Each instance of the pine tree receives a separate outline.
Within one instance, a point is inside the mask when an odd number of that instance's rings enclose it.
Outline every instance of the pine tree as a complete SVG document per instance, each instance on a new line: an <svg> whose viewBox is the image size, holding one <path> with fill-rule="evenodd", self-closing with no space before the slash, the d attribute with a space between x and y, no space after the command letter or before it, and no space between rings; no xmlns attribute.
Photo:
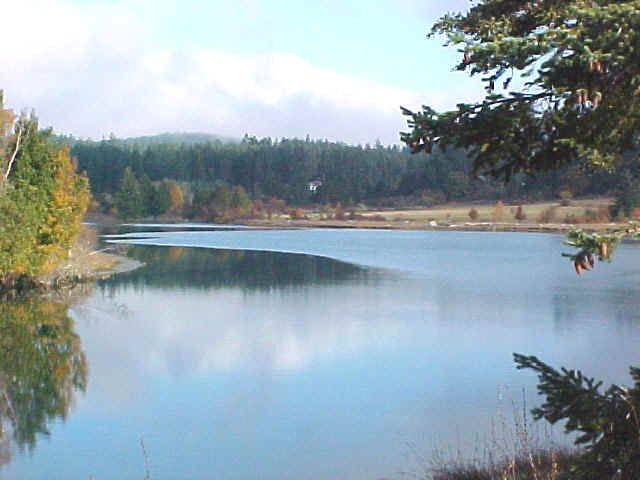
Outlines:
<svg viewBox="0 0 640 480"><path fill-rule="evenodd" d="M586 377L580 371L563 369L557 371L533 356L513 354L518 369L531 369L539 375L538 392L545 397L545 402L539 407L532 410L535 419L543 418L553 424L565 420L565 432L570 433L578 433L575 443L584 447L583 453L579 455L569 474L569 478L582 479L595 479L636 480L640 477L640 369L631 367L630 372L634 383L631 388L616 385L612 385L604 392L599 391L602 383Z"/></svg>
<svg viewBox="0 0 640 480"><path fill-rule="evenodd" d="M621 153L637 147L640 127L640 43L640 2L601 0L594 2L575 0L556 1L502 0L477 1L466 13L447 14L434 25L430 35L444 35L448 45L457 45L460 58L455 69L482 76L486 92L484 98L474 103L462 103L453 111L439 113L427 105L418 113L403 108L404 114L410 116L410 132L401 135L413 152L430 151L434 144L467 148L476 172L487 172L505 179L518 172L531 173L553 170L576 160L595 166L611 166ZM524 82L519 88L509 88Z"/></svg>
<svg viewBox="0 0 640 480"><path fill-rule="evenodd" d="M127 167L124 172L119 189L115 196L115 203L117 210L119 216L123 218L137 218L143 215L144 207L143 200L139 182L130 167Z"/></svg>

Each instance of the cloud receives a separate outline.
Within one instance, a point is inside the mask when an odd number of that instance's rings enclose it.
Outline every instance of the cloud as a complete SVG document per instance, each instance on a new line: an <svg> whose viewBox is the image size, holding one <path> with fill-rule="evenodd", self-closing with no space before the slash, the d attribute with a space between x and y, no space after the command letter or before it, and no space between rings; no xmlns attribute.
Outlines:
<svg viewBox="0 0 640 480"><path fill-rule="evenodd" d="M301 57L279 53L233 54L210 48L167 49L150 46L149 25L125 8L100 4L80 7L54 0L27 0L13 3L8 9L5 36L16 40L11 45L5 44L3 60L6 67L0 74L0 87L6 90L7 103L17 109L35 108L43 126L52 125L56 131L83 137L99 138L112 132L121 137L172 131L204 131L233 136L249 133L259 136L306 136L357 143L373 142L378 138L384 143L398 143L398 131L405 129L405 121L399 112L399 104L415 106L425 100L425 93L373 83L364 78L319 68ZM444 102L435 95L436 104ZM22 31L28 23L30 32Z"/></svg>

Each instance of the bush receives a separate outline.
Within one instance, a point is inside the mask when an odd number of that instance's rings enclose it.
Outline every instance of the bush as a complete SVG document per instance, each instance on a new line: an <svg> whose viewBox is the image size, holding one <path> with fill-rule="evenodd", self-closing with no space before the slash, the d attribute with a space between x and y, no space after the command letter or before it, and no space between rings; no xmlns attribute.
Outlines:
<svg viewBox="0 0 640 480"><path fill-rule="evenodd" d="M500 200L498 200L495 204L492 213L492 217L494 221L500 221L503 219L504 215L504 203Z"/></svg>
<svg viewBox="0 0 640 480"><path fill-rule="evenodd" d="M288 213L291 219L294 220L300 220L305 218L303 209L298 207L299 208L293 208L289 209Z"/></svg>
<svg viewBox="0 0 640 480"><path fill-rule="evenodd" d="M610 221L609 212L607 207L601 207L596 210L590 209L591 208L586 209L585 214L585 221L588 223L606 223Z"/></svg>
<svg viewBox="0 0 640 480"><path fill-rule="evenodd" d="M557 221L557 206L550 206L542 211L539 215L537 219L538 223L553 223Z"/></svg>
<svg viewBox="0 0 640 480"><path fill-rule="evenodd" d="M563 220L563 223L568 224L580 224L587 223L586 217L572 214L568 214Z"/></svg>
<svg viewBox="0 0 640 480"><path fill-rule="evenodd" d="M515 219L519 221L526 220L527 216L523 209L522 205L519 205L516 212L514 216Z"/></svg>

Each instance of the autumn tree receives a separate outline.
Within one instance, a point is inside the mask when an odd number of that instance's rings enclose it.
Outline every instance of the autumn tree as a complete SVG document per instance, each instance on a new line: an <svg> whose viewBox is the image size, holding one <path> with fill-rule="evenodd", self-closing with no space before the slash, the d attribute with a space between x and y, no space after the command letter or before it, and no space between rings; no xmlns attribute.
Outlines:
<svg viewBox="0 0 640 480"><path fill-rule="evenodd" d="M48 435L48 424L66 417L73 402L73 396L76 391L85 391L88 377L87 361L78 336L73 330L73 321L66 313L67 305L36 300L0 303L0 360L0 445L11 440L21 448L34 448L38 435Z"/></svg>
<svg viewBox="0 0 640 480"><path fill-rule="evenodd" d="M3 93L0 89L0 182L0 188L7 180L19 149L22 132L21 125L16 122L16 115L9 109L5 109L3 105Z"/></svg>
<svg viewBox="0 0 640 480"><path fill-rule="evenodd" d="M184 205L184 194L182 189L178 183L172 180L167 180L168 185L169 203L169 210L174 213L180 213Z"/></svg>
<svg viewBox="0 0 640 480"><path fill-rule="evenodd" d="M50 141L51 130L39 130L37 117L33 114L14 117L0 104L1 132L3 155L0 159L4 174L0 188L0 288L21 276L36 276L51 271L66 255L78 231L89 201L88 183L86 177L76 174L66 148L58 146Z"/></svg>

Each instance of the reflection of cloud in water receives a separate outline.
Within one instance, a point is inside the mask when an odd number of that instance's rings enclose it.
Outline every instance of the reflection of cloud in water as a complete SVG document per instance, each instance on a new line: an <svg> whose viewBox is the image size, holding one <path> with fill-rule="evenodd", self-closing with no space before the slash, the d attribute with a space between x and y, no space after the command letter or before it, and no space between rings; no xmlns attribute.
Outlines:
<svg viewBox="0 0 640 480"><path fill-rule="evenodd" d="M594 363L589 357L594 348L607 352L619 336L602 336L608 323L594 321L605 313L607 291L591 296L591 310L570 309L565 314L564 329L559 332L554 319L557 282L533 283L526 295L512 295L515 282L456 283L445 277L436 282L427 277L379 272L374 276L361 273L353 277L353 267L323 259L323 271L341 275L319 284L320 276L311 276L309 284L294 284L300 269L295 262L312 265L312 257L258 252L221 252L186 249L177 257L169 249L146 247L145 254L162 255L162 260L172 262L167 269L158 264L154 271L162 277L158 287L144 285L146 275L142 269L136 278L123 276L124 281L111 283L80 306L74 308L78 331L82 336L94 375L90 389L100 388L116 405L128 402L134 392L149 387L146 375L165 376L175 379L208 375L213 372L261 372L265 375L292 373L319 364L353 360L366 353L421 348L443 369L456 369L470 361L494 368L492 386L521 374L514 371L510 353L515 351L537 355L552 362L589 369ZM271 269L264 278L280 278L277 289L249 282L246 278L265 258ZM181 272L177 288L169 288L173 266ZM200 286L192 287L188 280L191 269L197 268ZM576 302L583 296L580 291L566 290ZM235 272L235 276L216 275L216 268ZM487 381L464 376L465 385ZM206 261L209 269L200 268Z"/></svg>
<svg viewBox="0 0 640 480"><path fill-rule="evenodd" d="M179 376L214 370L258 369L271 370L286 370L302 368L319 358L356 350L364 345L382 345L394 341L401 332L396 324L378 316L379 304L394 300L379 298L375 289L356 287L315 287L312 294L306 291L284 292L256 292L250 295L234 289L220 289L213 291L181 293L150 289L140 292L129 290L118 294L118 302L124 304L128 313L126 317L109 314L100 317L97 315L108 300L96 293L84 306L82 318L78 319L79 328L83 330L83 320L92 324L82 335L94 337L109 336L110 340L101 347L118 350L117 358L129 357L134 364L147 370L167 370ZM357 295L356 303L346 313L343 300Z"/></svg>

